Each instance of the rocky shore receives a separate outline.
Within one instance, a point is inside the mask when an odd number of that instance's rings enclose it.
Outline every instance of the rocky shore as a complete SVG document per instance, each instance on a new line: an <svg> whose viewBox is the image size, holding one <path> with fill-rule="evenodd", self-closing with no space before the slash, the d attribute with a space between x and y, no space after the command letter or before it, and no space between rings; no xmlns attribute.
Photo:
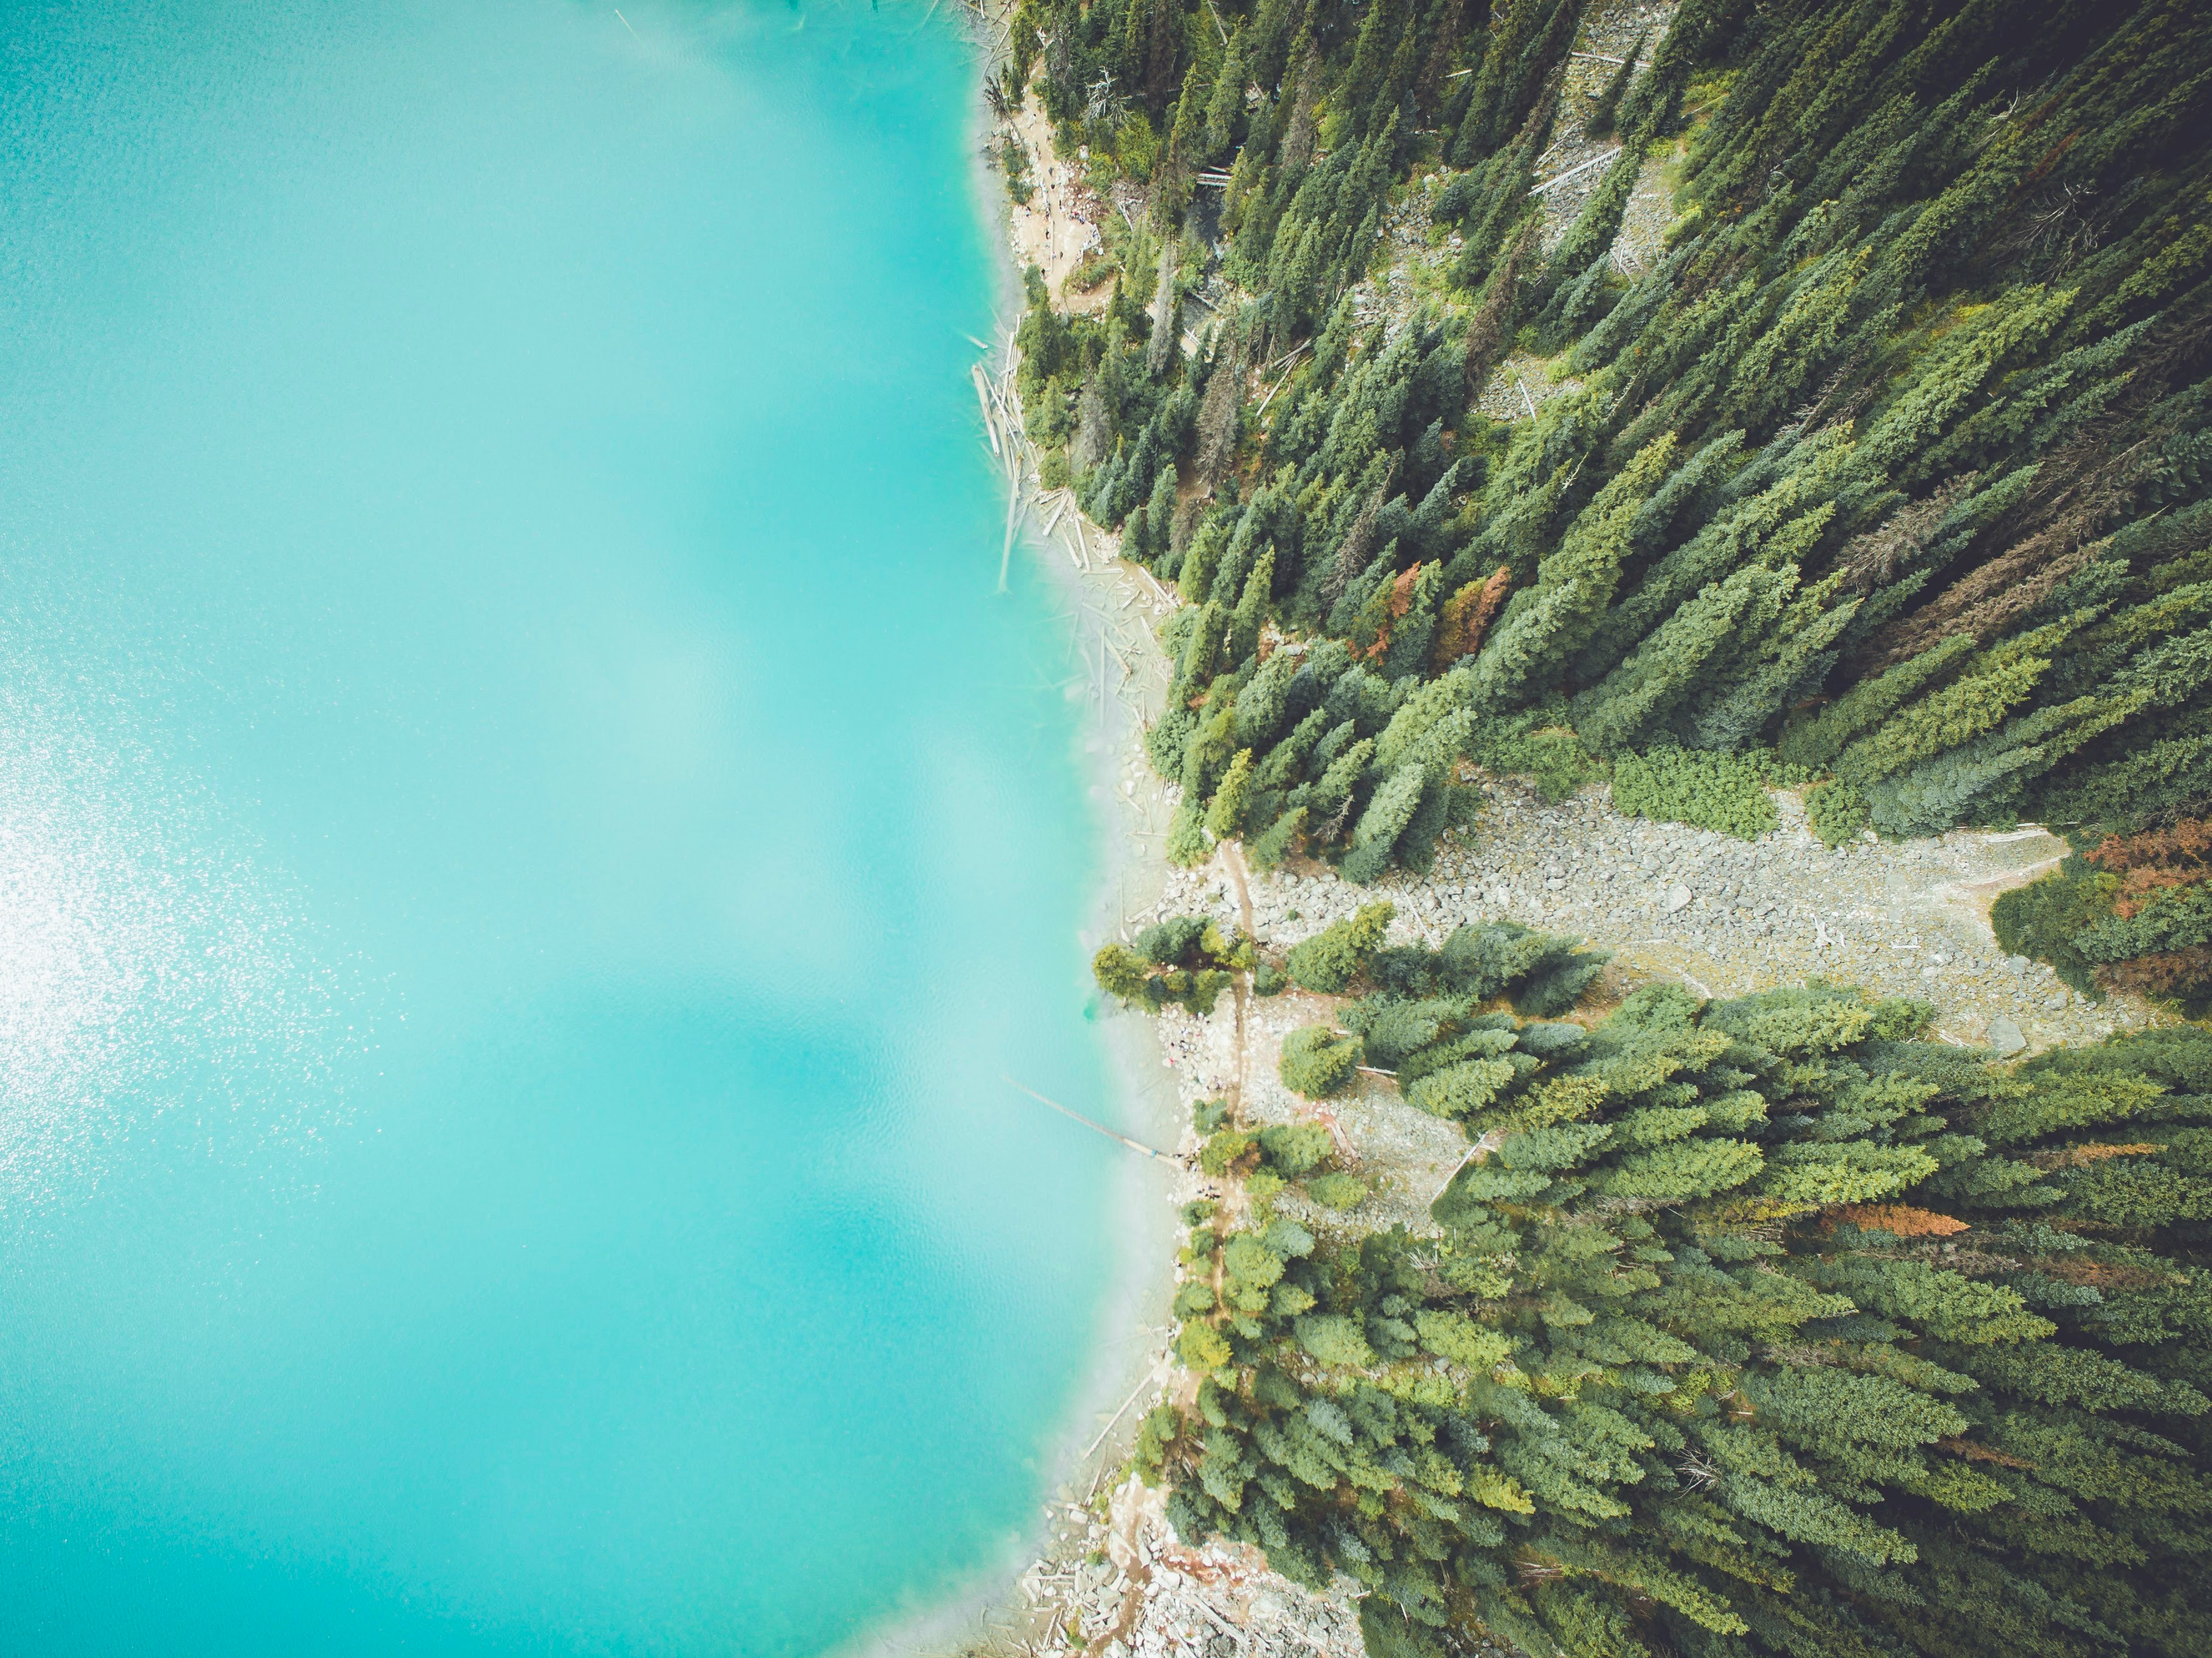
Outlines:
<svg viewBox="0 0 2212 1658"><path fill-rule="evenodd" d="M2046 966L2004 953L1990 932L1988 910L1997 894L2056 868L2065 843L2038 827L2003 833L1959 830L1936 840L1893 843L1865 839L1831 850L1808 831L1796 799L1780 794L1781 826L1753 841L1678 824L1626 817L1613 810L1604 785L1550 805L1509 780L1486 781L1488 806L1474 828L1451 835L1427 877L1396 871L1371 887L1355 887L1322 866L1252 878L1249 886L1258 938L1282 950L1377 898L1398 905L1394 937L1437 944L1462 921L1506 920L1574 936L1615 954L1601 993L1668 978L1705 995L1729 996L1816 976L1934 1004L1944 1039L2010 1053L2085 1042L2159 1017L2132 998L2089 1003L2065 988ZM1241 913L1227 877L1212 869L1175 873L1154 910L1160 914L1207 912L1232 922Z"/></svg>

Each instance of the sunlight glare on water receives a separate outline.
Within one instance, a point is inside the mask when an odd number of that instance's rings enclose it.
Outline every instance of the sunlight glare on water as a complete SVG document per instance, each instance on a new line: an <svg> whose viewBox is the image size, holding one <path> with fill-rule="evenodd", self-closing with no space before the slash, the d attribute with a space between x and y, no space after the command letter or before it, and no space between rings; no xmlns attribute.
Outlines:
<svg viewBox="0 0 2212 1658"><path fill-rule="evenodd" d="M972 70L948 16L904 7L507 0L304 7L265 0L110 0L15 8L0 99L0 1649L15 1655L814 1654L934 1601L1015 1547L1092 1363L1120 1192L1109 1149L1007 1090L1002 1072L1110 1114L1079 937L1098 877L1063 608L1033 572L994 594L1003 499L976 433L967 337L994 327L989 231L975 200Z"/></svg>

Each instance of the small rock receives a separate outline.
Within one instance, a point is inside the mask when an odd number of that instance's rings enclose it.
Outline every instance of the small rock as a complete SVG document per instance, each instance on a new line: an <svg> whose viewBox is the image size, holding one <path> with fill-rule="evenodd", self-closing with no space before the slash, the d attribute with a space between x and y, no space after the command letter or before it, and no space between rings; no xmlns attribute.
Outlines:
<svg viewBox="0 0 2212 1658"><path fill-rule="evenodd" d="M2045 999L2044 1005L2047 1010L2055 1011L2063 1010L2068 1005L2069 993L2063 988L2055 992Z"/></svg>
<svg viewBox="0 0 2212 1658"><path fill-rule="evenodd" d="M2025 974L2030 966L2029 959L2023 955L2015 954L2006 957L2003 964L2006 971L2015 975Z"/></svg>
<svg viewBox="0 0 2212 1658"><path fill-rule="evenodd" d="M2026 1046L2026 1040L2018 1025L2010 1018L2001 1016L1990 1021L1988 1030L1988 1040L1990 1047L2000 1055L2008 1056L2021 1052Z"/></svg>
<svg viewBox="0 0 2212 1658"><path fill-rule="evenodd" d="M1693 895L1687 887L1676 884L1667 890L1663 900L1663 913L1673 914L1680 913L1692 902Z"/></svg>

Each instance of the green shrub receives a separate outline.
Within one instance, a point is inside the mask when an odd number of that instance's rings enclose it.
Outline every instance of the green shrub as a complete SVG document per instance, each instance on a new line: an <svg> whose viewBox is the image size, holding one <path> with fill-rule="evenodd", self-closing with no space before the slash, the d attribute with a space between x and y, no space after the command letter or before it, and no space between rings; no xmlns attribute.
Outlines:
<svg viewBox="0 0 2212 1658"><path fill-rule="evenodd" d="M1126 173L1139 182L1149 181L1158 158L1159 141L1149 120L1140 112L1128 114L1113 140L1114 155Z"/></svg>
<svg viewBox="0 0 2212 1658"><path fill-rule="evenodd" d="M1352 1075L1361 1052L1358 1040L1340 1035L1325 1026L1316 1025L1292 1031L1283 1042L1279 1070L1282 1082L1295 1092L1310 1098L1323 1098L1337 1091Z"/></svg>
<svg viewBox="0 0 2212 1658"><path fill-rule="evenodd" d="M1804 796L1808 825L1825 843L1832 847L1855 837L1869 822L1869 806L1865 797L1855 786L1838 779L1814 786Z"/></svg>
<svg viewBox="0 0 2212 1658"><path fill-rule="evenodd" d="M1261 1130L1259 1137L1266 1164L1293 1179L1312 1171L1330 1157L1334 1150L1334 1140L1327 1129L1317 1124L1304 1122L1270 1126Z"/></svg>
<svg viewBox="0 0 2212 1658"><path fill-rule="evenodd" d="M1192 1108L1193 1127L1201 1136L1211 1135L1228 1120L1230 1114L1229 1103L1224 1098L1199 1101Z"/></svg>
<svg viewBox="0 0 2212 1658"><path fill-rule="evenodd" d="M1330 994L1340 993L1358 977L1381 944L1395 908L1386 901L1363 906L1354 916L1337 922L1291 950L1285 965L1289 977L1304 988Z"/></svg>
<svg viewBox="0 0 2212 1658"><path fill-rule="evenodd" d="M2048 962L2064 982L2085 997L2102 998L2093 975L2094 964L2075 944L2075 935L2110 918L2112 896L2119 884L2115 877L2100 873L2079 857L2068 857L2057 872L2000 895L1991 908L1991 927L2000 945L2008 952Z"/></svg>
<svg viewBox="0 0 2212 1658"><path fill-rule="evenodd" d="M1304 1182L1308 1197L1322 1206L1335 1212L1346 1212L1358 1206L1369 1194L1369 1187L1364 1181L1349 1173L1337 1171L1311 1176Z"/></svg>
<svg viewBox="0 0 2212 1658"><path fill-rule="evenodd" d="M1604 768L1571 728L1561 723L1546 723L1541 714L1530 713L1508 720L1478 720L1468 747L1470 756L1492 774L1528 777L1542 800L1553 804L1605 775Z"/></svg>
<svg viewBox="0 0 2212 1658"><path fill-rule="evenodd" d="M1771 830L1778 824L1779 812L1764 785L1763 768L1751 756L1658 746L1640 754L1622 754L1614 763L1613 803L1623 814L1687 823L1749 840Z"/></svg>

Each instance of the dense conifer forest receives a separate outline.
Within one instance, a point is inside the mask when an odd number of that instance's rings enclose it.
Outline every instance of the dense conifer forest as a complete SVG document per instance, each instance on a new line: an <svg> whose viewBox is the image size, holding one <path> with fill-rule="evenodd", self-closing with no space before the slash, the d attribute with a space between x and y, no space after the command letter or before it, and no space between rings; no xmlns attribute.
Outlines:
<svg viewBox="0 0 2212 1658"><path fill-rule="evenodd" d="M1188 1208L1176 1350L1197 1390L1145 1419L1137 1458L1186 1540L1219 1535L1257 1545L1277 1570L1318 1588L1341 1572L1366 1586L1360 1622L1375 1658L1439 1658L1480 1628L1539 1658L2161 1655L2212 1651L2212 1482L2204 1473L2212 1359L2212 1036L2185 1024L2003 1066L1929 1036L1930 1007L1820 985L1705 1003L1670 985L1640 989L1594 1027L1565 1019L1606 958L1511 923L1463 926L1437 950L1385 944L1387 902L1315 934L1276 963L1198 917L1172 918L1098 957L1102 985L1155 1011L1226 966L1345 1000L1281 1043L1284 1084L1316 1101L1345 1090L1358 1066L1382 1069L1409 1103L1464 1127L1470 1152L1431 1206L1433 1235L1293 1219L1278 1201L1291 1191L1334 1217L1370 1195L1318 1123L1249 1124L1229 1099L1198 1106L1199 1166L1228 1193Z"/></svg>
<svg viewBox="0 0 2212 1658"><path fill-rule="evenodd" d="M1317 1586L1340 1571L1367 1585L1361 1624L1375 1658L1437 1658L1480 1627L1539 1657L2130 1655L2183 1658L2212 1649L2205 1430L2212 1294L2203 1272L2212 1173L2212 1038L2186 1025L2001 1068L1926 1036L1927 1007L1820 987L1702 1005L1672 986L1640 990L1594 1029L1477 1011L1481 974L1459 995L1374 992L1284 1047L1285 1080L1314 1095L1333 1091L1359 1058L1393 1064L1411 1102L1464 1123L1479 1151L1432 1206L1443 1236L1316 1231L1274 1211L1291 1185L1333 1211L1364 1195L1317 1127L1243 1128L1221 1107L1200 1108L1207 1170L1247 1176L1236 1222L1203 1204L1192 1210L1178 1351L1201 1380L1191 1405L1158 1406L1143 1424L1139 1467L1165 1485L1178 1533L1254 1542L1280 1571Z"/></svg>
<svg viewBox="0 0 2212 1658"><path fill-rule="evenodd" d="M1355 881L1425 861L1468 805L1468 764L1533 774L1553 790L1606 774L1675 814L1754 833L1761 780L1801 786L1821 834L1915 835L2033 817L2094 848L2193 835L2212 788L2212 429L2211 14L2185 0L2089 7L2053 0L1688 0L1601 77L1567 82L1589 11L1578 0L1023 0L996 98L1040 100L1096 186L1138 198L1080 278L1111 296L1096 314L1063 314L1036 281L1019 341L1025 419L1059 480L1188 602L1167 637L1178 666L1151 756L1183 789L1170 851L1187 860L1236 835L1257 863L1324 856ZM2212 974L2212 922L2190 853L2118 853L2128 870L2079 862L2015 934L2091 987L2119 982L2189 1003ZM1540 161L1567 126L1612 145L1578 215L1547 230ZM1403 205L1418 194L1432 259L1402 303L1377 300ZM1480 395L1504 364L1538 364L1554 394L1510 422L1482 413ZM1670 220L1652 265L1630 270L1614 243L1636 193L1661 192Z"/></svg>
<svg viewBox="0 0 2212 1658"><path fill-rule="evenodd" d="M1108 302L1069 316L1035 279L1019 340L1025 415L1051 472L1186 601L1169 628L1175 688L1147 745L1181 793L1171 855L1239 836L1257 864L1320 856L1357 882L1428 860L1482 766L1564 790L1606 775L1620 807L1754 835L1773 824L1765 785L1805 786L1810 821L1829 840L2037 819L2069 835L2079 855L1998 906L1997 932L2088 991L2124 985L2202 1013L2212 992L2212 13L2183 1L2091 7L2050 0L1691 0L1569 89L1589 13L1579 0L1023 0L999 99L1039 99L1098 189L1142 193L1080 279ZM1570 940L1503 924L1463 927L1439 950L1387 946L1382 902L1276 958L1189 919L1100 952L1101 984L1133 1006L1205 1011L1234 982L1336 999L1281 1046L1282 1081L1318 1100L1370 1066L1470 1142L1423 1236L1289 1215L1283 1193L1354 1212L1368 1191L1317 1127L1253 1127L1231 1101L1200 1108L1200 1163L1225 1194L1189 1210L1177 1350L1198 1388L1146 1419L1138 1456L1182 1536L1245 1540L1301 1582L1353 1576L1376 1658L1443 1658L1486 1629L1536 1658L2189 1658L2211 1650L2212 1036L2183 1025L2007 1066L1932 1039L1929 1007L1822 985L1715 1002L1651 986L1592 1025L1565 1020L1603 963ZM1612 146L1579 212L1546 228L1541 162L1565 123ZM1659 257L1632 269L1615 252L1631 199L1655 190L1668 205ZM1500 421L1481 397L1505 364L1534 365L1553 394ZM1385 295L1410 233L1433 255Z"/></svg>

